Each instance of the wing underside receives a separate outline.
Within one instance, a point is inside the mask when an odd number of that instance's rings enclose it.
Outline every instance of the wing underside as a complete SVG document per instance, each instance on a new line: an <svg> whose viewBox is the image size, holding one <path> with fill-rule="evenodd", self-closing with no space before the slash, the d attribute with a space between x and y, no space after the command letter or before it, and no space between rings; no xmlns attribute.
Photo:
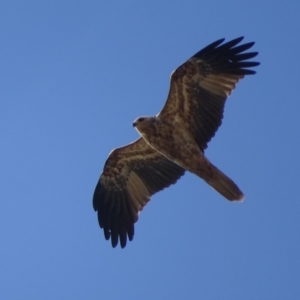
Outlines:
<svg viewBox="0 0 300 300"><path fill-rule="evenodd" d="M138 218L138 214L148 202L153 194L175 183L184 173L184 169L175 164L164 157L153 149L141 138L133 143L121 148L115 149L108 158L95 190L93 200L94 209L98 212L98 219L100 227L104 229L104 235L107 240L111 239L112 246L115 247L119 241L122 248L126 247L127 238L131 241L134 235L134 224Z"/></svg>
<svg viewBox="0 0 300 300"><path fill-rule="evenodd" d="M249 68L259 65L259 62L247 61L256 56L257 52L244 52L253 46L254 42L238 45L244 37L240 37L229 42L222 44L225 39L221 39L209 45L198 52L183 64L176 69L172 74L169 94L165 105L159 115L160 118L181 120L182 127L193 135L198 145L203 151L207 148L207 144L215 134L222 122L225 102L240 79L247 75L257 73Z"/></svg>

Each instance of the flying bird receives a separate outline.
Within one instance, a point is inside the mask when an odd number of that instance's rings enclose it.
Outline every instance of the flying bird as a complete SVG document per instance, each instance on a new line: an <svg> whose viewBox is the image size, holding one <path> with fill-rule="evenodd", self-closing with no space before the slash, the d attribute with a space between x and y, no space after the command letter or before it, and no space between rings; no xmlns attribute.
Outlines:
<svg viewBox="0 0 300 300"><path fill-rule="evenodd" d="M138 118L132 123L140 135L139 139L127 145L111 151L95 189L93 200L93 207L97 212L99 225L103 230L106 241L111 239L111 243L114 248L119 242L122 248L126 247L127 238L130 242L134 236L134 224L138 219L139 213L155 193L173 184L187 171L197 175L228 200L233 201L241 201L244 197L243 193L235 183L208 160L204 155L208 143L215 134L222 121L225 102L240 79L247 75L251 75L257 73L247 68L258 66L258 62L248 61L259 53L255 52L244 52L254 45L254 42L238 45L244 38L240 37L223 44L225 39L219 39L202 49L177 68L171 75L169 93L163 109L155 116Z"/></svg>

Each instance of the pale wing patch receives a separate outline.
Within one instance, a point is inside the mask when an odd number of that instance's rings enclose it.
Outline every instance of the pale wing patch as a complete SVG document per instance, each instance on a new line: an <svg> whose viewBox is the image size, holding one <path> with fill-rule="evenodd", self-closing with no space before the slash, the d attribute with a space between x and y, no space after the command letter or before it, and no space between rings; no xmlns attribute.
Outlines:
<svg viewBox="0 0 300 300"><path fill-rule="evenodd" d="M240 79L244 76L230 75L215 74L211 74L206 77L205 78L204 80L200 81L200 86L209 91L210 92L223 97L226 97L230 95L232 91L235 87L239 80Z"/></svg>
<svg viewBox="0 0 300 300"><path fill-rule="evenodd" d="M127 186L127 190L132 200L132 203L136 209L136 211L141 211L143 207L150 199L150 195L145 185L134 171L131 171L129 179L128 177Z"/></svg>

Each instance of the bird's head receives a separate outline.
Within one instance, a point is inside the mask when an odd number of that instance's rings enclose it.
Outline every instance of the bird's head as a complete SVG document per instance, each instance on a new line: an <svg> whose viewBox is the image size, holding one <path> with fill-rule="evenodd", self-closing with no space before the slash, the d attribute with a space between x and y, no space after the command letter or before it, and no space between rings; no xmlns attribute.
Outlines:
<svg viewBox="0 0 300 300"><path fill-rule="evenodd" d="M144 133L150 126L151 128L151 124L155 121L155 117L140 117L136 119L135 119L133 123L132 124L136 129L139 133Z"/></svg>

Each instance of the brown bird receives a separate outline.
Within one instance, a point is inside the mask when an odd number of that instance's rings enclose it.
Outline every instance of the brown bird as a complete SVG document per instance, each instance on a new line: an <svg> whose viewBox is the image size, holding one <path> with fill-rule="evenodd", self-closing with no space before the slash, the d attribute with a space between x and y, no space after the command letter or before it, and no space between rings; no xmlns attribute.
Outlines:
<svg viewBox="0 0 300 300"><path fill-rule="evenodd" d="M186 170L197 175L227 199L241 201L245 196L234 182L210 162L204 155L207 145L221 124L225 102L238 81L246 75L256 74L256 72L247 68L258 66L259 62L247 61L256 56L257 52L244 52L253 46L254 42L244 44L237 46L244 38L240 37L229 42L222 44L224 39L218 40L199 51L173 72L171 78L169 94L162 110L158 115L151 117L139 117L132 123L141 137L132 143L120 148L114 149L109 155L95 190L93 200L93 205L98 214L99 225L104 231L104 235L107 240L111 239L112 246L115 247L119 241L122 248L126 247L127 237L131 241L134 235L134 224L137 220L140 212L150 199L150 196L174 183L183 175Z"/></svg>

